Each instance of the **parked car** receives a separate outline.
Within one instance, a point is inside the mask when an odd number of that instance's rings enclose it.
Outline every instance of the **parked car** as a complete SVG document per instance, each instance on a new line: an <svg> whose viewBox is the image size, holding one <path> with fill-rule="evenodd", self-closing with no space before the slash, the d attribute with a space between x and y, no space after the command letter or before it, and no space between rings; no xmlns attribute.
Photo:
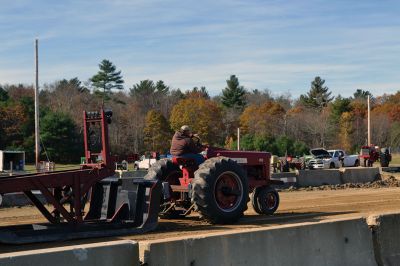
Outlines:
<svg viewBox="0 0 400 266"><path fill-rule="evenodd" d="M153 164L158 160L155 158L153 158L149 156L142 155L139 160L134 162L134 169L137 170L148 170L152 164Z"/></svg>
<svg viewBox="0 0 400 266"><path fill-rule="evenodd" d="M328 151L322 148L315 148L317 149L312 149L310 150L310 154L314 156L314 158L310 160L309 159L308 168L311 169L329 169L338 168L340 167L340 163L338 159L339 158L334 158L330 155Z"/></svg>
<svg viewBox="0 0 400 266"><path fill-rule="evenodd" d="M354 166L355 167L360 166L360 164L359 155L347 155L345 151L338 149L334 150L328 150L329 154L334 158L337 158L341 164L342 167L350 167Z"/></svg>

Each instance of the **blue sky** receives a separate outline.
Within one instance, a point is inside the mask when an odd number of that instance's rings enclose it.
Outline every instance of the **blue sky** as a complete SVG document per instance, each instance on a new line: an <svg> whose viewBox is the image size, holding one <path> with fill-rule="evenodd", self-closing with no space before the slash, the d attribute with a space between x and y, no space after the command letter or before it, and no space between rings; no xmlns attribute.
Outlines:
<svg viewBox="0 0 400 266"><path fill-rule="evenodd" d="M131 0L101 1L46 1L15 0L3 1L0 14L0 84L11 83L32 84L34 79L34 38L40 38L40 84L49 83L59 79L76 77L85 82L98 71L98 63L103 59L110 59L123 73L126 89L143 79L162 80L173 88L190 89L196 86L206 86L211 95L219 95L231 74L236 74L243 86L248 89L268 89L277 95L290 92L294 98L308 91L313 78L318 75L324 79L334 95L350 96L357 89L369 90L375 95L400 91L400 2L392 0L326 1L313 0L301 1L260 0L180 1Z"/></svg>

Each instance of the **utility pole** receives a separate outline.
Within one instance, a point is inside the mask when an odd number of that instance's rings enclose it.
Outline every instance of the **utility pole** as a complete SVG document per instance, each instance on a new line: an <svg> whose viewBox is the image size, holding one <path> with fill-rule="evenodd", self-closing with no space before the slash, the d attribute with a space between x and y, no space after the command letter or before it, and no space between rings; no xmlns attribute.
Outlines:
<svg viewBox="0 0 400 266"><path fill-rule="evenodd" d="M240 128L237 128L237 150L240 151Z"/></svg>
<svg viewBox="0 0 400 266"><path fill-rule="evenodd" d="M368 109L367 116L367 123L368 139L368 146L372 145L371 144L371 132L370 115L370 95L368 95L367 102Z"/></svg>
<svg viewBox="0 0 400 266"><path fill-rule="evenodd" d="M35 101L35 165L37 170L39 166L40 143L40 139L39 122L39 75L38 70L39 72L38 59L38 39L35 39L35 87L34 91Z"/></svg>

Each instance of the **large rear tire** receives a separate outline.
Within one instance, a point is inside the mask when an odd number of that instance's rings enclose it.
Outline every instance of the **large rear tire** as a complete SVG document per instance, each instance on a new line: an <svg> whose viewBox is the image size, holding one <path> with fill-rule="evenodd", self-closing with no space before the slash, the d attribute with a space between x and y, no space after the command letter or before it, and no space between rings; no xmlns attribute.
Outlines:
<svg viewBox="0 0 400 266"><path fill-rule="evenodd" d="M195 205L195 209L202 215L202 217L212 223L224 224L233 223L242 217L244 212L247 208L247 203L249 199L248 190L248 181L246 173L240 165L231 159L224 157L214 157L203 163L195 173L195 177L192 182L191 199Z"/></svg>
<svg viewBox="0 0 400 266"><path fill-rule="evenodd" d="M180 185L179 178L182 177L182 170L177 165L173 164L171 160L167 159L161 159L154 163L150 168L148 172L143 179L152 180L158 180L162 182L167 182L171 185ZM173 199L179 199L180 196L179 193L173 193L171 189L169 189L168 193L170 196L171 201L166 201L164 195L161 199L160 206L160 212L159 216L166 219L170 219L179 218L181 213L184 211L180 210L176 210L173 206L171 209L171 204L173 203Z"/></svg>

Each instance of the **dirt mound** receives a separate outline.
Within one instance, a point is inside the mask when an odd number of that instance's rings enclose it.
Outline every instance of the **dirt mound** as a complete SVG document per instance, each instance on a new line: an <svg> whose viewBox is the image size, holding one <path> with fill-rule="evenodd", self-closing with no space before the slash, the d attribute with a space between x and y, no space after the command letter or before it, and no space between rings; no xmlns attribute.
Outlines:
<svg viewBox="0 0 400 266"><path fill-rule="evenodd" d="M350 183L334 185L326 185L315 187L296 187L292 186L286 189L281 190L284 191L303 191L324 190L336 190L352 188L383 188L396 187L400 187L400 180L399 180L392 176L388 176L390 177L383 177L383 180L379 180L371 182L365 183Z"/></svg>

